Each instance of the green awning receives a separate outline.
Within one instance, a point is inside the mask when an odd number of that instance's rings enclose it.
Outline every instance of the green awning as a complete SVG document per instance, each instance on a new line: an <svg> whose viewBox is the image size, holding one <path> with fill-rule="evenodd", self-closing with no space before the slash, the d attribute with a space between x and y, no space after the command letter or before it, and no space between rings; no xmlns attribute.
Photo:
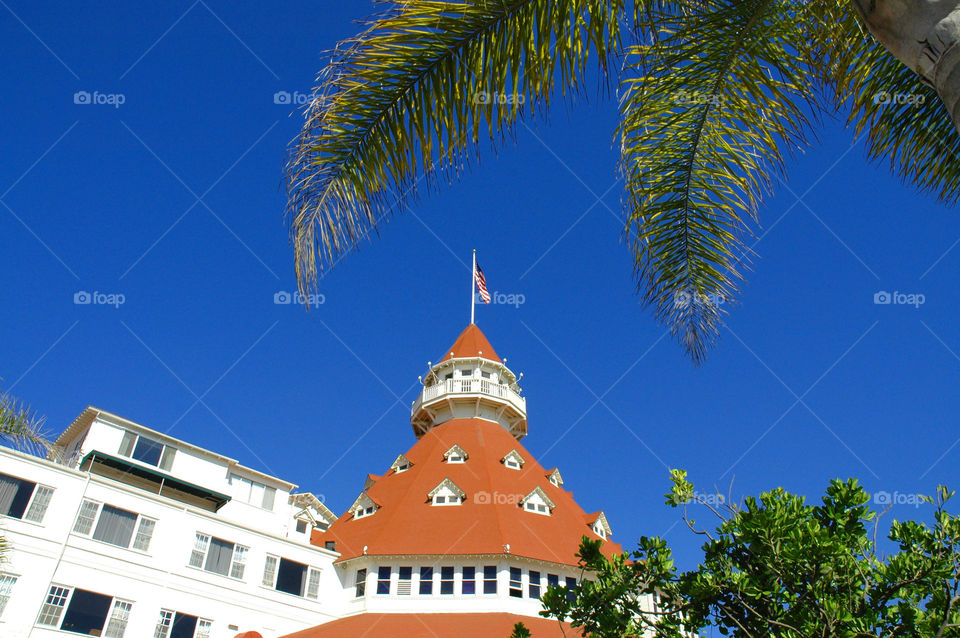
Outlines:
<svg viewBox="0 0 960 638"><path fill-rule="evenodd" d="M110 455L97 451L92 451L85 456L80 464L80 469L118 480L126 484L211 511L217 511L232 499L229 496L174 477L168 474L123 458Z"/></svg>

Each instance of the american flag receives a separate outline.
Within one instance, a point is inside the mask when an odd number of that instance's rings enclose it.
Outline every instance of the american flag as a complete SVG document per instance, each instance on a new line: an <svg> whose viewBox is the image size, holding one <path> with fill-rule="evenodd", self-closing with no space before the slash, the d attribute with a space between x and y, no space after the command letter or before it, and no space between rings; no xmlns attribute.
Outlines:
<svg viewBox="0 0 960 638"><path fill-rule="evenodd" d="M491 298L487 288L485 277L482 270L479 265L476 265L475 276L476 284L482 301L486 304L491 304Z"/></svg>

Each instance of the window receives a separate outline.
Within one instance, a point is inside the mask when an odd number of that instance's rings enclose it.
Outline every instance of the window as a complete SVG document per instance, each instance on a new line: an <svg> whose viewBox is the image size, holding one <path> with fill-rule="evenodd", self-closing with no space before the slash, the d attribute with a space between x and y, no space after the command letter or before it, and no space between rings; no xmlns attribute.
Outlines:
<svg viewBox="0 0 960 638"><path fill-rule="evenodd" d="M546 505L542 503L526 502L526 510L544 514L548 514L548 509Z"/></svg>
<svg viewBox="0 0 960 638"><path fill-rule="evenodd" d="M240 476L230 474L230 483L233 488L234 497L243 502L267 510L272 511L275 503L276 489Z"/></svg>
<svg viewBox="0 0 960 638"><path fill-rule="evenodd" d="M471 369L463 369L461 372L461 376L464 377L468 377L473 376L475 370Z"/></svg>
<svg viewBox="0 0 960 638"><path fill-rule="evenodd" d="M505 466L512 469L517 469L517 470L521 469L520 464L513 458L511 457L505 460Z"/></svg>
<svg viewBox="0 0 960 638"><path fill-rule="evenodd" d="M319 570L304 564L269 554L266 559L262 584L276 590L298 596L316 599L318 595L319 583Z"/></svg>
<svg viewBox="0 0 960 638"><path fill-rule="evenodd" d="M365 508L361 507L355 511L355 518L360 518L374 514L376 508L373 506L369 506Z"/></svg>
<svg viewBox="0 0 960 638"><path fill-rule="evenodd" d="M365 597L365 592L366 576L367 570L365 569L358 569L356 573L355 584L355 597Z"/></svg>
<svg viewBox="0 0 960 638"><path fill-rule="evenodd" d="M454 445L443 454L444 458L447 463L463 463L468 459L468 454L458 445Z"/></svg>
<svg viewBox="0 0 960 638"><path fill-rule="evenodd" d="M73 530L77 534L89 536L96 540L124 548L130 548L145 552L149 550L156 521L133 512L85 499L82 503Z"/></svg>
<svg viewBox="0 0 960 638"><path fill-rule="evenodd" d="M522 572L520 568L512 567L510 569L509 594L512 597L522 598L523 594L522 589Z"/></svg>
<svg viewBox="0 0 960 638"><path fill-rule="evenodd" d="M307 529L307 522L303 520L297 520L296 525L296 532L301 534L306 533Z"/></svg>
<svg viewBox="0 0 960 638"><path fill-rule="evenodd" d="M531 570L528 574L529 578L529 597L533 599L540 599L541 595L541 576L540 572Z"/></svg>
<svg viewBox="0 0 960 638"><path fill-rule="evenodd" d="M390 591L391 569L390 567L384 567L382 566L378 568L378 572L377 595L389 595Z"/></svg>
<svg viewBox="0 0 960 638"><path fill-rule="evenodd" d="M103 636L107 638L123 638L133 603L90 591L52 585L38 616L37 624L56 627L63 631L92 636Z"/></svg>
<svg viewBox="0 0 960 638"><path fill-rule="evenodd" d="M464 458L464 457L457 454L455 454L448 457L447 460L448 463L463 463L465 459Z"/></svg>
<svg viewBox="0 0 960 638"><path fill-rule="evenodd" d="M484 587L483 594L497 594L497 570L496 566L485 566L483 570L484 582Z"/></svg>
<svg viewBox="0 0 960 638"><path fill-rule="evenodd" d="M0 514L14 518L28 520L32 522L41 523L46 511L53 493L53 488L41 485L12 476L0 473Z"/></svg>
<svg viewBox="0 0 960 638"><path fill-rule="evenodd" d="M400 566L398 574L398 586L397 595L411 595L412 567L406 567Z"/></svg>
<svg viewBox="0 0 960 638"><path fill-rule="evenodd" d="M248 548L243 546L198 532L195 539L195 543L188 565L210 572L237 579L243 578Z"/></svg>
<svg viewBox="0 0 960 638"><path fill-rule="evenodd" d="M515 448L501 459L504 464L507 468L518 470L522 469L525 462L525 460Z"/></svg>
<svg viewBox="0 0 960 638"><path fill-rule="evenodd" d="M441 568L440 585L440 595L452 595L454 592L454 566L446 566Z"/></svg>
<svg viewBox="0 0 960 638"><path fill-rule="evenodd" d="M433 567L420 567L420 576L419 593L422 595L432 595L433 591Z"/></svg>
<svg viewBox="0 0 960 638"><path fill-rule="evenodd" d="M570 577L565 577L565 586L568 591L567 596L567 600L573 602L576 598L575 591L574 591L577 585L577 581L576 578Z"/></svg>
<svg viewBox="0 0 960 638"><path fill-rule="evenodd" d="M11 575L5 574L0 576L0 617L2 617L5 608L10 598L13 587L17 581L17 577Z"/></svg>
<svg viewBox="0 0 960 638"><path fill-rule="evenodd" d="M462 567L462 585L461 590L463 595L472 595L476 593L476 567Z"/></svg>
<svg viewBox="0 0 960 638"><path fill-rule="evenodd" d="M556 504L549 497L543 489L538 486L528 494L521 500L520 504L525 510L536 513L549 516Z"/></svg>
<svg viewBox="0 0 960 638"><path fill-rule="evenodd" d="M154 466L167 471L171 470L177 449L144 436L126 430L121 442L119 453L122 456L134 459L146 464Z"/></svg>
<svg viewBox="0 0 960 638"><path fill-rule="evenodd" d="M491 377L491 373L486 371L481 371L481 377L485 379L490 379Z"/></svg>
<svg viewBox="0 0 960 638"><path fill-rule="evenodd" d="M461 504L465 496L464 492L448 478L445 478L427 494L433 505L457 505Z"/></svg>
<svg viewBox="0 0 960 638"><path fill-rule="evenodd" d="M559 576L555 574L547 574L547 578L548 588L555 587L559 586Z"/></svg>
<svg viewBox="0 0 960 638"><path fill-rule="evenodd" d="M169 610L162 609L155 629L154 638L209 638L212 625L212 621L195 616Z"/></svg>

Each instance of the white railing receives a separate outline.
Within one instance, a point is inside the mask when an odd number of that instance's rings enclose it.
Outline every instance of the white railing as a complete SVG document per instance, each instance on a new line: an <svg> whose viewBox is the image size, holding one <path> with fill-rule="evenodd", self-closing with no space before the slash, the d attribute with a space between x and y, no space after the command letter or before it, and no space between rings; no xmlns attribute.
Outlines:
<svg viewBox="0 0 960 638"><path fill-rule="evenodd" d="M416 412L422 404L430 402L440 397L464 395L484 395L503 399L522 412L526 412L526 400L508 386L500 384L484 379L450 379L425 387L413 406L413 411Z"/></svg>

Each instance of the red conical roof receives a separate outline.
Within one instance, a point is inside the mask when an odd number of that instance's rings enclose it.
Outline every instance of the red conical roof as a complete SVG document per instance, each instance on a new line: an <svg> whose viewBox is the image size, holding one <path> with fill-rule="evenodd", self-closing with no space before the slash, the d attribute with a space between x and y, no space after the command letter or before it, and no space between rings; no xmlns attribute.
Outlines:
<svg viewBox="0 0 960 638"><path fill-rule="evenodd" d="M453 358L461 358L482 356L483 358L502 363L489 342L480 329L474 324L470 324L460 335L454 343L452 347L448 349L441 361L443 361Z"/></svg>
<svg viewBox="0 0 960 638"><path fill-rule="evenodd" d="M343 561L363 555L453 555L508 554L576 567L581 536L599 539L589 525L587 514L574 500L571 493L550 483L548 473L513 436L499 424L481 419L452 419L431 429L404 455L410 462L410 468L400 473L390 472L370 486L366 493L380 508L373 514L356 519L348 511L324 532L314 531L311 542L322 547L326 541L334 541ZM427 495L446 478L466 494L461 505L434 506ZM524 510L519 502L538 487L554 506L550 516ZM468 455L465 463L446 463L443 454L456 444ZM509 468L500 461L514 449L525 461L519 470ZM618 544L604 540L602 547L605 554L623 552Z"/></svg>

